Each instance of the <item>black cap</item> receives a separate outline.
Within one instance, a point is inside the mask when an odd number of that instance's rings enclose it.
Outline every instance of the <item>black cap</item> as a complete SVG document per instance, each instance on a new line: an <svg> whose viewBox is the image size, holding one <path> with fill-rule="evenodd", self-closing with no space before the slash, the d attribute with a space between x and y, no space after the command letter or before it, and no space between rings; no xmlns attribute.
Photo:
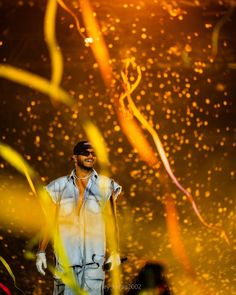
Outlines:
<svg viewBox="0 0 236 295"><path fill-rule="evenodd" d="M73 152L74 155L78 155L89 149L92 149L91 143L85 140L83 141L81 141L77 143L74 147Z"/></svg>

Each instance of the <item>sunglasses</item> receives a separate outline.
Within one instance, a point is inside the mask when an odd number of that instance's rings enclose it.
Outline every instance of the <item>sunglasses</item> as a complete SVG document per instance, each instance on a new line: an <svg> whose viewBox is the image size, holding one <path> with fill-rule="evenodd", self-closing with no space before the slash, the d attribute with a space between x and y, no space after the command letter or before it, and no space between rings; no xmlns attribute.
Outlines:
<svg viewBox="0 0 236 295"><path fill-rule="evenodd" d="M96 156L94 151L90 151L86 150L84 151L80 151L79 155L85 156L89 156L91 153L92 156Z"/></svg>

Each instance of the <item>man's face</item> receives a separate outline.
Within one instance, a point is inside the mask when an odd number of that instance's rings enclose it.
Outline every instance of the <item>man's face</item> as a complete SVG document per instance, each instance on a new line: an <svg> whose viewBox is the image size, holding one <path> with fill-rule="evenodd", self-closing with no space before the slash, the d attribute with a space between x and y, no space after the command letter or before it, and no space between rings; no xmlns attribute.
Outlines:
<svg viewBox="0 0 236 295"><path fill-rule="evenodd" d="M77 165L82 168L88 170L92 169L96 161L96 156L94 151L91 147L91 149L88 149L82 152L78 155L73 156L76 157Z"/></svg>

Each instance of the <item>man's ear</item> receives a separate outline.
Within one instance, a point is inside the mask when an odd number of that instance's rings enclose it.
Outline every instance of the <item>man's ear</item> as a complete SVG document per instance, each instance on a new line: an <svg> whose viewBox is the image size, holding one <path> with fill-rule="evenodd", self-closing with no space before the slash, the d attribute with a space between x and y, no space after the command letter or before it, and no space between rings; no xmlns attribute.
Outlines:
<svg viewBox="0 0 236 295"><path fill-rule="evenodd" d="M73 155L71 158L76 164L77 161L77 155Z"/></svg>

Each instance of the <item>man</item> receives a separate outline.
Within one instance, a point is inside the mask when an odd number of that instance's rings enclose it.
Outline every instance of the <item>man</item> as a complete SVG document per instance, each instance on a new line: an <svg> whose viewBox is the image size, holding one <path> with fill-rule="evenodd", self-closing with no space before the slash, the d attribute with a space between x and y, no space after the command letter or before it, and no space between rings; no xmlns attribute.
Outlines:
<svg viewBox="0 0 236 295"><path fill-rule="evenodd" d="M73 269L73 274L79 287L85 290L92 295L96 295L103 294L104 281L105 277L103 267L105 260L106 243L104 214L103 213L110 201L113 209L112 211L115 215L114 206L114 201L121 191L121 187L110 178L100 175L94 170L94 165L96 161L96 157L93 149L91 145L88 141L80 141L75 146L73 152L73 159L75 164L75 168L69 176L64 176L57 179L48 184L46 188L53 202L52 213L55 217L58 232L63 247L54 247L56 262L56 274L61 274L66 273L65 261L63 259L63 252L65 253L70 269ZM36 265L39 272L44 275L47 264L45 250L48 243L49 239L46 235L39 245L39 249L36 256ZM63 276L54 275L54 290L53 295L70 295L74 294L72 289L59 278ZM112 266L120 264L119 254L115 253L106 262L112 263Z"/></svg>

